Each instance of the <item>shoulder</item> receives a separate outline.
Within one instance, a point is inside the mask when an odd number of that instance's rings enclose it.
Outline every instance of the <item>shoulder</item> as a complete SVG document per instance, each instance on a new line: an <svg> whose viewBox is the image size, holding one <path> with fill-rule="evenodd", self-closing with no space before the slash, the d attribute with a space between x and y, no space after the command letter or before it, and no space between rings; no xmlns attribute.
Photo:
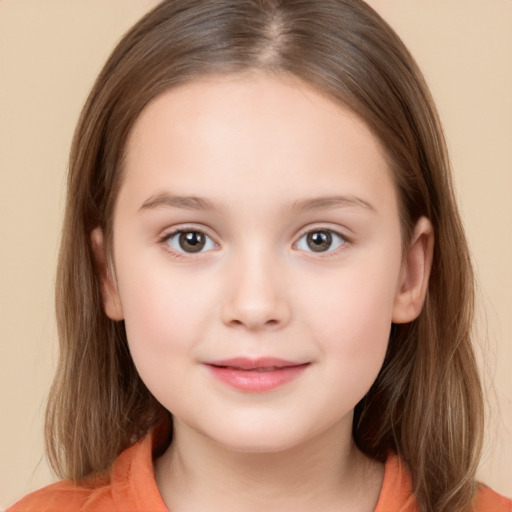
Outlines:
<svg viewBox="0 0 512 512"><path fill-rule="evenodd" d="M413 491L412 481L409 470L406 463L400 458L394 454L389 454L385 466L384 479L379 500L376 507L375 512L419 512L419 508L416 501ZM484 485L480 484L472 507L471 512L512 512L512 500L501 495Z"/></svg>
<svg viewBox="0 0 512 512"><path fill-rule="evenodd" d="M112 499L111 488L108 481L102 481L96 480L93 485L75 485L69 481L61 481L43 488L28 495L6 510L6 512L64 512L75 511L94 510L99 512L103 510L113 510L113 503Z"/></svg>
<svg viewBox="0 0 512 512"><path fill-rule="evenodd" d="M109 475L92 478L77 484L70 481L61 481L34 492L28 495L8 509L6 512L132 512L138 511L168 512L162 499L155 481L153 466L153 458L156 449L160 444L161 433L152 431L150 434L122 452L114 464Z"/></svg>
<svg viewBox="0 0 512 512"><path fill-rule="evenodd" d="M479 487L474 506L474 512L512 512L512 500L505 497L499 494L483 484L482 483Z"/></svg>

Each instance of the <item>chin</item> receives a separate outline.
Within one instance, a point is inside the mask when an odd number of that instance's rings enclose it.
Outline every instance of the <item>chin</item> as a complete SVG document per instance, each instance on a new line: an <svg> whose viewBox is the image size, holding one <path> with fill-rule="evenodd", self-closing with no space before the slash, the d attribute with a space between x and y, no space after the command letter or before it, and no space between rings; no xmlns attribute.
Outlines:
<svg viewBox="0 0 512 512"><path fill-rule="evenodd" d="M277 453L292 449L297 446L299 446L315 437L315 433L310 432L306 429L301 429L296 425L288 425L286 428L284 425L275 423L266 425L245 423L236 428L232 424L230 429L221 428L220 431L214 431L202 432L203 435L216 443L226 449L234 452L245 453Z"/></svg>

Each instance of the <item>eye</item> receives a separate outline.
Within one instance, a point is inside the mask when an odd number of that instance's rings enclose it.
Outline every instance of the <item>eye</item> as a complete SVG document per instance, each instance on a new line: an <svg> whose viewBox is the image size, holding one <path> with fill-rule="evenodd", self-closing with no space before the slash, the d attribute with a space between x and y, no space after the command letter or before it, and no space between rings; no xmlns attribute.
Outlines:
<svg viewBox="0 0 512 512"><path fill-rule="evenodd" d="M346 239L339 234L333 231L325 229L317 230L310 231L302 236L296 244L296 248L304 251L321 253L322 252L330 252L340 247L346 243Z"/></svg>
<svg viewBox="0 0 512 512"><path fill-rule="evenodd" d="M191 230L178 230L165 236L162 242L166 243L171 249L179 253L186 253L190 254L208 251L216 248L217 244L207 235L201 231Z"/></svg>

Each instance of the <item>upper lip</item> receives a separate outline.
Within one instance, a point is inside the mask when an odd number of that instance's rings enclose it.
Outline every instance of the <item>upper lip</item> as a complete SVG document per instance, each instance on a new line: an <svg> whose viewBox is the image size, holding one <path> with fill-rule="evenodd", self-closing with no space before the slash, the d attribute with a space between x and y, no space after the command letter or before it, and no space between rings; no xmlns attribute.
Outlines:
<svg viewBox="0 0 512 512"><path fill-rule="evenodd" d="M235 368L245 370L252 370L260 368L283 368L303 365L307 363L298 362L280 359L281 358L267 357L254 358L240 357L228 359L209 361L204 364L213 366Z"/></svg>

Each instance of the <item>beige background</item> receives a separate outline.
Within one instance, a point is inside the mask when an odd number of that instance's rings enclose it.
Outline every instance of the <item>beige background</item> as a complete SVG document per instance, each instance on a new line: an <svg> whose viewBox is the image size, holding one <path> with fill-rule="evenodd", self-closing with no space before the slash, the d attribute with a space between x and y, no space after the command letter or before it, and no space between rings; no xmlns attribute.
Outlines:
<svg viewBox="0 0 512 512"><path fill-rule="evenodd" d="M56 357L56 340L53 305L53 283L63 203L63 189L68 148L78 113L93 80L116 41L126 29L156 2L149 0L0 0L0 435L0 509L27 492L52 481L42 454L42 412ZM512 205L509 192L512 188L512 0L371 0L371 4L390 22L412 51L426 75L440 110L452 155L458 193L480 281L481 305L481 332L489 331L488 341L481 344L487 384L496 388L489 394L491 423L487 431L486 450L479 477L501 492L512 496L512 269Z"/></svg>

